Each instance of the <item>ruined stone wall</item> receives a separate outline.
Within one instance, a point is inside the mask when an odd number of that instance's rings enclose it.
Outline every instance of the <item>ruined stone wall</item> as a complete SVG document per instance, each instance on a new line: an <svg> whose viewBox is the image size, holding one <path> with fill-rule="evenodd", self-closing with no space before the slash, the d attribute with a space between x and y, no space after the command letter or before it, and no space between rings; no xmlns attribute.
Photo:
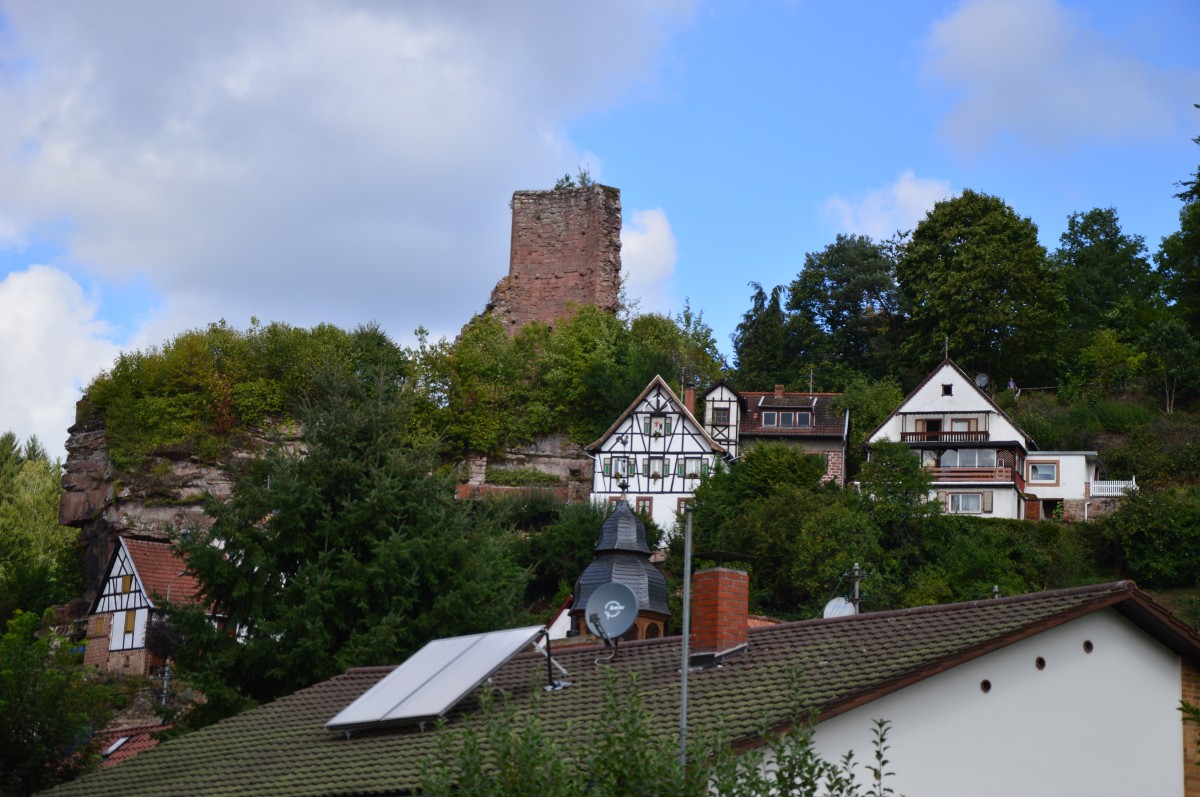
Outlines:
<svg viewBox="0 0 1200 797"><path fill-rule="evenodd" d="M487 309L499 316L511 336L532 320L550 324L573 313L571 308L591 303L603 310L615 313L619 307L621 210L619 189L592 184L585 187L562 190L514 192L512 200L512 230L509 274L496 285Z"/></svg>

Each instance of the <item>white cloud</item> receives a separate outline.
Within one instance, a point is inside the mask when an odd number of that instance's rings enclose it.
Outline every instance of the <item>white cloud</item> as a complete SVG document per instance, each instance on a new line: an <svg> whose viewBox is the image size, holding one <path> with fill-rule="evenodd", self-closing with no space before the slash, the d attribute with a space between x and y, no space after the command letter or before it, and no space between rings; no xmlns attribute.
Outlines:
<svg viewBox="0 0 1200 797"><path fill-rule="evenodd" d="M1188 109L1198 77L1167 73L1121 49L1119 45L1086 26L1086 14L1066 8L1054 0L966 0L948 17L935 23L924 45L924 75L953 88L958 95L943 125L943 131L961 151L981 151L998 136L1013 135L1044 148L1064 148L1083 141L1120 141L1175 135L1177 109Z"/></svg>
<svg viewBox="0 0 1200 797"><path fill-rule="evenodd" d="M71 276L54 268L34 265L25 271L11 273L0 282L0 349L5 353L0 359L0 432L12 430L22 441L35 433L52 457L65 458L66 429L74 422L74 406L82 388L99 371L110 366L118 352L106 325L96 320L97 305Z"/></svg>
<svg viewBox="0 0 1200 797"><path fill-rule="evenodd" d="M949 182L931 178L917 178L912 170L906 170L890 185L869 190L855 201L841 196L834 196L825 201L824 211L844 232L870 236L877 240L886 239L898 231L912 230L916 225L937 202L952 196Z"/></svg>
<svg viewBox="0 0 1200 797"><path fill-rule="evenodd" d="M621 233L623 278L629 300L638 302L638 308L644 312L670 313L673 309L670 293L671 282L677 259L677 246L670 222L662 209L633 211L630 218L626 219Z"/></svg>
<svg viewBox="0 0 1200 797"><path fill-rule="evenodd" d="M244 326L252 315L304 325L324 321L347 325L376 320L399 337L421 324L452 336L507 271L508 201L513 189L549 187L560 174L597 159L579 152L561 130L575 114L615 101L633 86L653 78L662 38L690 12L687 3L442 3L365 4L348 0L243 3L227 0L190 4L100 4L80 0L60 3L17 2L6 7L0 61L17 66L0 72L0 213L38 228L70 229L68 257L104 280L142 274L165 300L159 319L174 331L221 318Z"/></svg>

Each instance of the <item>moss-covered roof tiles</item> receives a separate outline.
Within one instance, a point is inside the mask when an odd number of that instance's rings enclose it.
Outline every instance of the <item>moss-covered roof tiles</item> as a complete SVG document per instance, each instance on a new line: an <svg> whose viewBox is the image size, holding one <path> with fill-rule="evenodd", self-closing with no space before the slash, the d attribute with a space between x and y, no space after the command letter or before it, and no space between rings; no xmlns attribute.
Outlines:
<svg viewBox="0 0 1200 797"><path fill-rule="evenodd" d="M1200 659L1200 638L1139 592L1130 581L1000 599L783 624L751 629L748 651L728 657L720 667L693 671L689 680L689 729L713 730L719 722L738 747L756 745L761 727L784 727L795 709L794 673L799 673L803 705L825 719L976 657L1094 611L1111 608L1123 614L1169 648L1190 659ZM123 797L142 795L382 795L404 793L417 783L422 762L438 748L433 728L399 727L345 735L328 732L323 724L393 668L360 668L182 738L169 741L134 758L54 790L51 794ZM607 669L620 678L636 673L642 700L655 731L668 739L678 733L680 640L676 637L623 644L614 662L596 664L604 649L581 646L554 651L555 658L570 671L570 688L544 694L545 659L537 654L520 655L496 672L490 687L508 693L518 712L536 711L547 737L578 738L580 726L603 705ZM454 732L478 706L476 693L465 699L448 717L447 730Z"/></svg>

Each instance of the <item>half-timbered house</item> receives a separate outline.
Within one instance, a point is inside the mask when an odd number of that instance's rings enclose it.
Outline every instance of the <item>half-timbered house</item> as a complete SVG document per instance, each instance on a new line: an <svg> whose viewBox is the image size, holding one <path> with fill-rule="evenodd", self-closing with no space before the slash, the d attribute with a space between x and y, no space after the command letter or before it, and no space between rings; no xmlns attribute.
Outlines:
<svg viewBox="0 0 1200 797"><path fill-rule="evenodd" d="M748 446L764 441L777 441L802 447L806 452L823 458L826 466L825 480L841 485L845 483L845 466L850 412L835 410L834 401L841 393L786 392L783 385L776 385L772 392L736 391L723 379L705 393L705 431L734 458L740 456Z"/></svg>
<svg viewBox="0 0 1200 797"><path fill-rule="evenodd" d="M669 530L674 526L681 507L693 497L695 488L727 451L709 436L700 423L660 376L656 376L604 434L585 449L595 461L592 495L594 501L617 501L626 490L621 485L626 482L629 500L636 512L649 516L661 527Z"/></svg>
<svg viewBox="0 0 1200 797"><path fill-rule="evenodd" d="M163 610L168 603L191 603L199 593L199 583L186 569L186 564L169 541L121 537L110 559L100 591L89 612L85 662L102 669L138 675L147 675L162 664L146 647L147 631L154 613Z"/></svg>

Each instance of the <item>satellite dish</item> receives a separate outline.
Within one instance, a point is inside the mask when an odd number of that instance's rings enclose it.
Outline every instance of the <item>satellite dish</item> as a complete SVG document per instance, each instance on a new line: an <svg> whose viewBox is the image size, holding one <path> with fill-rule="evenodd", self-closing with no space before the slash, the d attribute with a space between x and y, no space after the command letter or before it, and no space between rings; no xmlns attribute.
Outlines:
<svg viewBox="0 0 1200 797"><path fill-rule="evenodd" d="M617 639L632 627L636 619L639 609L637 597L629 587L621 583L611 582L597 588L588 599L584 611L584 615L588 629L596 636L607 641Z"/></svg>
<svg viewBox="0 0 1200 797"><path fill-rule="evenodd" d="M823 618L830 618L854 615L858 613L855 605L845 598L841 597L835 597L825 605L823 613Z"/></svg>
<svg viewBox="0 0 1200 797"><path fill-rule="evenodd" d="M980 373L975 376L974 381L977 386L981 389L985 389L988 385L990 380L986 373Z"/></svg>

